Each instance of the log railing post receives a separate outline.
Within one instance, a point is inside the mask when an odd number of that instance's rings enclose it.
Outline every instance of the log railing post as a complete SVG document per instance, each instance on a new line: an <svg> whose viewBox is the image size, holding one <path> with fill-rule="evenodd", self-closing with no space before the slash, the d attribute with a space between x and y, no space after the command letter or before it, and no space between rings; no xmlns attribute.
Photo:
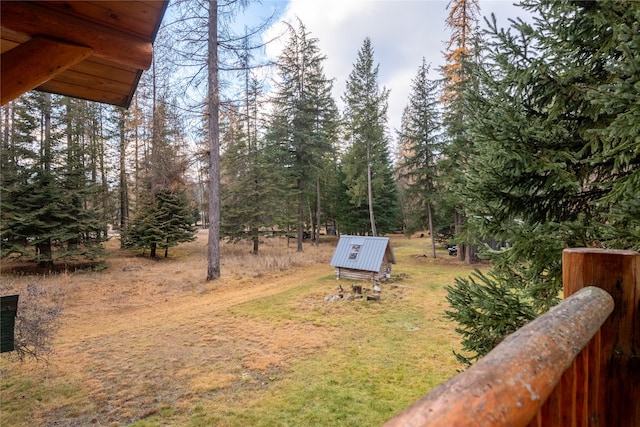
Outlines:
<svg viewBox="0 0 640 427"><path fill-rule="evenodd" d="M599 427L640 426L640 254L632 251L592 249L567 249L562 253L565 300L548 312L519 329L467 370L446 382L386 423L385 427L460 426Z"/></svg>
<svg viewBox="0 0 640 427"><path fill-rule="evenodd" d="M563 253L563 283L566 298L584 287L591 286L602 288L612 296L615 304L615 309L602 326L598 335L594 340L599 340L599 355L588 362L600 375L589 375L589 400L586 426L640 426L640 254L632 251L592 249L566 249ZM592 349L597 354L598 349Z"/></svg>

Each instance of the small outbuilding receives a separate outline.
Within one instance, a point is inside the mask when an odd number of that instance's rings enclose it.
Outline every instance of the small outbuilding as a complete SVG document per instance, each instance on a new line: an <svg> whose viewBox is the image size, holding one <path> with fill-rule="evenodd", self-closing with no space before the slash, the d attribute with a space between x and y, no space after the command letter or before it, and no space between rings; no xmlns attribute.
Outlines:
<svg viewBox="0 0 640 427"><path fill-rule="evenodd" d="M335 267L336 279L345 278L357 280L383 281L390 277L391 273L391 265L396 263L395 257L391 248L389 238L387 237L373 237L363 236L341 235L333 256L330 265Z"/></svg>

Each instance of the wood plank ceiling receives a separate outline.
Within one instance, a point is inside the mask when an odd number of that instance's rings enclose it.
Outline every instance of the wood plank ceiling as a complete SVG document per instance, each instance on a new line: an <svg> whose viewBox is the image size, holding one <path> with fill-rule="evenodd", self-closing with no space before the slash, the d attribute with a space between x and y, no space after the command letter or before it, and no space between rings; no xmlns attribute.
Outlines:
<svg viewBox="0 0 640 427"><path fill-rule="evenodd" d="M33 89L120 106L128 107L134 95L141 73L151 67L154 40L167 7L169 0L108 1L0 1L1 105L29 90Z"/></svg>

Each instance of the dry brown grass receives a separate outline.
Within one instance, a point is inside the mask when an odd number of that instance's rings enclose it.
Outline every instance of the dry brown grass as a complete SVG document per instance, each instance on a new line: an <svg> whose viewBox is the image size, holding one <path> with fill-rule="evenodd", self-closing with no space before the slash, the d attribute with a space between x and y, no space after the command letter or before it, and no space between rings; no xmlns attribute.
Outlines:
<svg viewBox="0 0 640 427"><path fill-rule="evenodd" d="M203 405L210 409L246 407L289 374L293 364L337 344L344 333L349 333L341 319L360 319L362 307L325 303L322 298L335 287L332 268L328 265L335 246L330 242L315 246L305 243L305 252L301 254L283 238L264 239L259 256L251 255L251 244L222 244L221 279L206 283L206 233L201 233L196 241L172 249L167 259L152 260L119 249L115 239L108 243L108 269L35 277L2 275L2 286L18 293L33 279L52 290L56 302L63 306L63 315L49 366L31 363L19 364L0 356L1 386L0 425L26 426L41 425L72 426L97 425L124 425L155 418L163 420L159 425L180 425L191 418L196 418ZM442 288L434 287L438 300L416 302L439 328L440 339L449 350L456 338L436 313L442 312ZM422 298L430 290L417 290L400 284L393 295L401 311L409 294ZM249 306L286 298L290 302L277 306L268 316L255 317ZM455 371L456 364L448 349L438 360L438 369L447 368L438 378ZM372 306L366 316L376 316L381 307ZM423 268L425 259L412 259L417 268ZM446 264L447 275L457 267ZM410 329L400 324L400 332Z"/></svg>
<svg viewBox="0 0 640 427"><path fill-rule="evenodd" d="M52 290L56 300L63 308L62 324L56 340L56 353L51 357L49 366L11 363L4 354L0 366L4 375L11 374L2 387L2 425L44 425L55 421L60 425L82 425L94 423L120 425L148 416L166 407L187 407L207 396L234 385L236 389L250 387L260 383L260 376L272 376L292 357L311 352L330 338L312 330L314 326L284 325L277 328L272 325L226 315L228 308L250 300L276 294L298 286L303 274L332 274L328 264L334 245L313 246L306 244L304 254L296 253L294 245L288 246L285 238L265 238L258 256L250 253L251 246L246 243L221 245L221 280L206 283L206 234L201 232L197 241L172 249L169 258L153 260L119 249L116 238L108 243L108 268L101 271L66 273L50 276L12 276L3 274L2 285L6 293L21 293L30 281L38 281L41 286ZM29 405L7 401L15 396L12 384L26 388L23 398ZM42 381L41 387L25 387L25 382ZM11 265L5 262L2 268L9 269Z"/></svg>

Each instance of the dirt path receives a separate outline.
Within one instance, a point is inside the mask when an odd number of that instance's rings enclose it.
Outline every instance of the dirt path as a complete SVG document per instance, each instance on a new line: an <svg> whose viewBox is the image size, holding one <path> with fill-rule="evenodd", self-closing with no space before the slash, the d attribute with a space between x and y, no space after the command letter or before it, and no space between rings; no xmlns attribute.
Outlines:
<svg viewBox="0 0 640 427"><path fill-rule="evenodd" d="M275 295L300 286L309 277L318 277L331 272L327 265L312 265L269 278L246 280L240 284L236 281L227 281L223 278L219 281L203 285L201 290L182 292L176 291L155 294L143 290L129 289L128 293L102 298L103 300L118 299L110 304L98 305L89 301L96 298L93 290L82 296L76 296L73 303L65 308L64 326L60 332L59 337L63 342L77 338L78 331L98 335L108 335L120 329L130 327L130 315L148 324L158 324L177 316L184 320L192 320L207 314L214 315L232 306Z"/></svg>

